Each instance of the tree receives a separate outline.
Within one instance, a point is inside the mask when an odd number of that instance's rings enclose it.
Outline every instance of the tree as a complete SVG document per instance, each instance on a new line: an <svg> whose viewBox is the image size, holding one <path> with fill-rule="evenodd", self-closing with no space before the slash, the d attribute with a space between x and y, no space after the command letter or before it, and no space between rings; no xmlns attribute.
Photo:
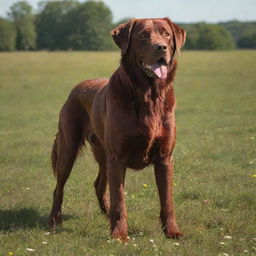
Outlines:
<svg viewBox="0 0 256 256"><path fill-rule="evenodd" d="M37 17L36 23L38 36L37 39L37 44L39 49L49 49L53 50L58 49L64 50L68 49L81 50L103 50L112 48L113 46L112 40L110 35L110 31L112 28L112 14L110 10L103 2L89 1L84 3L80 3L74 0L66 0L62 1L58 1L44 2L40 3L40 7L41 11Z"/></svg>
<svg viewBox="0 0 256 256"><path fill-rule="evenodd" d="M11 51L16 49L16 33L14 24L7 20L6 19L0 18L0 51Z"/></svg>
<svg viewBox="0 0 256 256"><path fill-rule="evenodd" d="M254 30L255 31L251 30L253 31L248 31L244 33L238 41L238 43L237 43L239 48L252 48L256 49L256 31Z"/></svg>
<svg viewBox="0 0 256 256"><path fill-rule="evenodd" d="M256 22L241 22L234 20L233 21L225 22L226 23L221 23L232 35L235 42L238 43L238 42L245 34L249 33L256 32Z"/></svg>
<svg viewBox="0 0 256 256"><path fill-rule="evenodd" d="M66 42L67 38L66 29L67 24L66 19L67 14L78 5L78 2L74 0L65 0L63 1L58 1L42 2L39 4L40 12L37 17L36 21L37 35L38 33L37 40L37 45L39 49L52 49L50 50L59 49L65 49Z"/></svg>
<svg viewBox="0 0 256 256"><path fill-rule="evenodd" d="M76 8L72 9L68 14L66 18L66 25L67 43L66 48L70 48L78 50L104 50L113 48L113 43L110 34L112 27L112 14L110 9L102 2L91 1L87 1L87 2L79 4Z"/></svg>
<svg viewBox="0 0 256 256"><path fill-rule="evenodd" d="M11 6L9 16L14 23L15 24L17 37L16 38L16 48L19 50L32 50L36 48L36 34L34 21L34 17L32 13L32 7L25 1L21 1L16 3Z"/></svg>
<svg viewBox="0 0 256 256"><path fill-rule="evenodd" d="M232 49L234 48L234 44L233 39L231 35L223 26L203 23L200 23L196 25L199 33L199 36L196 45L197 49L212 50L223 50Z"/></svg>
<svg viewBox="0 0 256 256"><path fill-rule="evenodd" d="M191 50L197 49L197 45L199 36L199 32L197 27L193 24L181 24L181 25L185 30L187 32L186 41L184 48L187 49L193 49Z"/></svg>

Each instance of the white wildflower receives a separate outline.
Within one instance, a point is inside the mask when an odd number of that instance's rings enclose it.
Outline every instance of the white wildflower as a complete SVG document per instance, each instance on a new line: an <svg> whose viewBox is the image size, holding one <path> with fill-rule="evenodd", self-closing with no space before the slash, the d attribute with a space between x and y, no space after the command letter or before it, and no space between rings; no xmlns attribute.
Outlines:
<svg viewBox="0 0 256 256"><path fill-rule="evenodd" d="M26 250L30 252L34 252L36 250L31 248L26 248Z"/></svg>

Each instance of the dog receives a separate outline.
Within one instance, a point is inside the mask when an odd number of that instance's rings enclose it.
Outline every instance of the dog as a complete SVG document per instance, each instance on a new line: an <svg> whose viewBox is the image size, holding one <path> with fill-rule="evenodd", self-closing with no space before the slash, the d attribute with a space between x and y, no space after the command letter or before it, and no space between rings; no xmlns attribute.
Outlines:
<svg viewBox="0 0 256 256"><path fill-rule="evenodd" d="M174 78L177 66L176 53L179 54L186 38L186 32L179 26L175 24L168 18L161 19L133 19L126 23L120 25L111 32L114 41L121 51L121 59L120 66L109 79L96 79L83 81L74 87L60 112L58 129L51 153L52 166L57 182L53 197L53 204L49 219L49 225L53 229L62 222L61 217L61 207L63 199L63 190L79 151L86 141L89 143L99 167L99 172L94 184L96 193L100 208L109 217L111 237L116 239L127 240L128 234L127 215L124 196L124 188L126 168L140 170L152 164L154 168L155 177L160 199L160 218L163 230L167 238L177 238L183 235L179 230L176 221L173 200L173 151L176 139L175 113ZM109 199L105 192L109 184Z"/></svg>

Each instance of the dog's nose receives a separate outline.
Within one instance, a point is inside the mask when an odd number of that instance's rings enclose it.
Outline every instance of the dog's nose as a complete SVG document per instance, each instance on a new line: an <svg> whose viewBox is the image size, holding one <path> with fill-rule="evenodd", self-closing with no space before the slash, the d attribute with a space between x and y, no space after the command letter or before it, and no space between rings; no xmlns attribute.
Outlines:
<svg viewBox="0 0 256 256"><path fill-rule="evenodd" d="M155 44L154 47L155 50L160 51L166 51L167 50L167 46L164 44Z"/></svg>

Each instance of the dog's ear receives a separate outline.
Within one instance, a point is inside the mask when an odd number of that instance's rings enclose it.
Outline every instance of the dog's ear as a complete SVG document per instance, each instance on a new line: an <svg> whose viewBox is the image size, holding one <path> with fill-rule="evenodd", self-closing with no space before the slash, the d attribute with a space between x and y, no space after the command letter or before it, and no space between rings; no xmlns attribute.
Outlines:
<svg viewBox="0 0 256 256"><path fill-rule="evenodd" d="M123 56L127 51L129 47L131 31L133 26L134 26L135 21L134 19L124 24L120 24L118 27L111 31L111 36L112 34L113 39L116 44L121 50L121 55Z"/></svg>
<svg viewBox="0 0 256 256"><path fill-rule="evenodd" d="M186 31L184 29L177 25L172 22L171 21L169 18L165 18L166 22L167 21L171 28L173 32L174 37L174 41L177 54L180 55L181 48L182 48L185 43L186 39Z"/></svg>

